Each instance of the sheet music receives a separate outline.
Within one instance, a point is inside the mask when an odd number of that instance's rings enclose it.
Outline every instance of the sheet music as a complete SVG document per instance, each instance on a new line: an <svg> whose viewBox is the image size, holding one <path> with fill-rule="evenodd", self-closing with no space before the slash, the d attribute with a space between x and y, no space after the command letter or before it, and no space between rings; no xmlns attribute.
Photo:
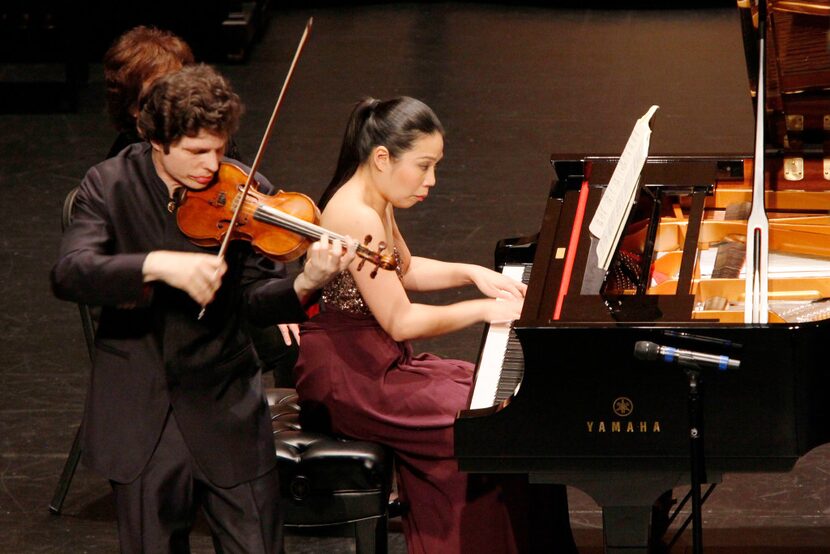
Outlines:
<svg viewBox="0 0 830 554"><path fill-rule="evenodd" d="M624 149L589 227L590 232L599 239L597 250L597 266L607 271L612 257L634 202L641 172L648 154L651 131L649 124L651 118L659 106L653 105L636 123Z"/></svg>

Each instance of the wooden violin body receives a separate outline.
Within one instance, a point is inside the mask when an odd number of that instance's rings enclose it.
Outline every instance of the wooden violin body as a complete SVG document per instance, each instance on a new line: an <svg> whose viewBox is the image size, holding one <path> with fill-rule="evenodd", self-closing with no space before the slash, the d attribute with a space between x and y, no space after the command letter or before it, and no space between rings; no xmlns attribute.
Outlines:
<svg viewBox="0 0 830 554"><path fill-rule="evenodd" d="M196 244L207 247L221 245L227 240L248 240L256 250L271 258L283 261L292 261L304 254L310 244L325 234L346 244L346 238L317 225L320 217L319 209L309 197L301 193L280 191L271 197L246 186L250 176L237 166L222 161L214 183L202 190L187 190L177 210L177 223L182 232ZM397 263L392 255L382 253L386 246L384 242L379 242L377 252L367 247L372 242L372 236L366 236L363 245L357 244L356 255L362 259L358 271L367 260L376 267L371 276L376 276L377 268L395 270ZM239 213L234 215L240 202Z"/></svg>
<svg viewBox="0 0 830 554"><path fill-rule="evenodd" d="M271 258L283 261L293 261L305 253L311 242L309 237L278 226L270 220L271 211L275 210L315 225L319 222L320 213L313 201L302 193L280 191L271 197L251 189L245 196L236 225L232 231L231 240L248 240L256 250ZM230 163L222 162L215 183L203 190L188 190L177 212L177 222L181 230L195 243L201 246L219 246L228 230L230 222L248 176L242 169Z"/></svg>

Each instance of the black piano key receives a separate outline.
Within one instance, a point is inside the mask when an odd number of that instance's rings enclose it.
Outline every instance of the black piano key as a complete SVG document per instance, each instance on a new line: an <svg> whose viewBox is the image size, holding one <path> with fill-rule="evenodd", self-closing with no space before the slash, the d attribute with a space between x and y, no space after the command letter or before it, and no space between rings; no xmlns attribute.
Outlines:
<svg viewBox="0 0 830 554"><path fill-rule="evenodd" d="M512 327L509 333L506 349L502 361L499 379L496 389L496 403L500 402L512 396L516 388L522 381L524 370L524 360L520 342ZM532 265L527 264L524 268L522 278L523 283L528 283L532 269Z"/></svg>

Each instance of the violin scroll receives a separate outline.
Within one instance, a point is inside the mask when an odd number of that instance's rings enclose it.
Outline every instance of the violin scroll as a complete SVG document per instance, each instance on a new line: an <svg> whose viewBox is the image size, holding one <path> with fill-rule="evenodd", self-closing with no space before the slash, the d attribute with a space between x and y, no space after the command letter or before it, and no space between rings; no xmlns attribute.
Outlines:
<svg viewBox="0 0 830 554"><path fill-rule="evenodd" d="M360 271L367 260L375 266L370 275L371 278L375 278L379 269L394 270L397 268L397 262L393 255L387 254L382 254L387 245L384 241L379 242L377 251L370 250L368 247L372 240L371 235L366 235L364 239L364 244L357 247L357 254L361 259L356 269Z"/></svg>

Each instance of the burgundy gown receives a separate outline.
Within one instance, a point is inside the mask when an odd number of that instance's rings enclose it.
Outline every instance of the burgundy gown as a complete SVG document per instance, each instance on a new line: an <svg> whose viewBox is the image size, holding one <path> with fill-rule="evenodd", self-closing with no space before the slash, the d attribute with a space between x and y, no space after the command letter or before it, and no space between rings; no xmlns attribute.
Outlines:
<svg viewBox="0 0 830 554"><path fill-rule="evenodd" d="M458 410L466 408L473 375L473 364L459 360L443 359L431 354L413 355L410 343L394 341L375 320L362 298L350 273L346 271L333 280L323 291L320 313L302 326L299 360L295 368L296 388L302 403L326 407L333 432L390 446L395 452L398 493L404 507L403 526L409 553L508 553L518 551L516 536L506 505L514 495L504 486L506 479L460 473L453 455L453 424Z"/></svg>

